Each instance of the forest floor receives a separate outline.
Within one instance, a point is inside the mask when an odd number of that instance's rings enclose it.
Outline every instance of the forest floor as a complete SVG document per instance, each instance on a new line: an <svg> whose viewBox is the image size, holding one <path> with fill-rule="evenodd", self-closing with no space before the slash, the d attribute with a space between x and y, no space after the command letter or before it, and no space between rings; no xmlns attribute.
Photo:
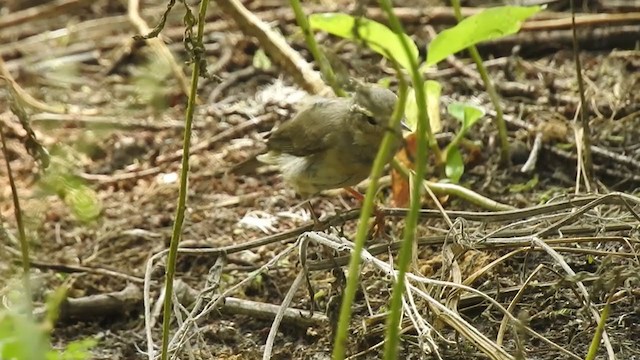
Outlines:
<svg viewBox="0 0 640 360"><path fill-rule="evenodd" d="M496 202L514 207L491 216L488 208L451 193L437 193L452 222L448 223L426 195L411 272L424 278L463 283L495 299L495 304L474 293L433 285L417 286L444 304L451 305L467 324L495 342L504 316L499 303L533 331L583 359L598 325L592 310L602 311L608 300L612 306L605 325L608 344L618 359L640 359L639 204L634 196L640 183L640 54L631 34L640 33L639 20L580 26L581 58L590 123L595 182L590 193L581 179L576 183L579 97L570 28L526 27L520 34L479 46L505 108L512 165L501 166L493 108L475 67L464 54L442 62L428 77L442 83L442 130L437 139L445 145L460 126L444 110L452 102L468 102L486 109L488 115L475 125L462 149L466 168L459 185ZM8 2L0 11L0 55L8 72L27 93L50 107L24 105L37 138L52 155L47 171L26 149L27 134L10 109L9 91L0 92L0 120L8 139L8 154L24 213L30 242L36 307L41 309L48 293L67 285L69 301L52 333L55 346L90 337L97 339L93 359L144 359L147 348L143 299L145 273L149 276L150 323L154 343L159 345L162 316L156 306L164 281L164 258L158 258L148 270L150 258L168 248L176 209L188 83L191 70L183 44L182 4L176 5L162 33L182 79L158 50L131 37L144 31L127 16L127 2L67 0L55 1ZM272 168L261 168L255 174L235 175L227 171L264 148L263 135L276 125L292 117L308 95L278 65L265 66L258 41L244 34L212 1L204 38L207 67L213 78L200 80L193 129L188 198L181 246L192 250L178 256L176 278L182 318L171 325L177 330L196 300L209 300L226 291L234 301L201 317L178 359L261 359L275 310L258 305L280 305L302 268L297 247L286 253L300 234L313 228L310 214ZM311 301L305 284L296 291L290 307L300 310L287 315L274 342L273 359L329 359L348 253L311 242L305 251L317 317L306 318ZM348 353L362 359L380 359L385 327L384 320L392 283L381 267L369 262L361 268L361 285L354 304ZM434 343L443 359L488 359L473 341L457 332L421 298L416 297L415 314L434 328L416 330L416 319L404 316L401 358L420 359ZM344 191L326 192L312 200L325 237L354 239L359 203ZM332 50L353 77L370 82L393 79L393 69L377 54L357 44L318 34L322 46ZM387 215L384 234L367 242L367 250L387 264L395 259L404 228L404 214L391 208L407 206L391 189L400 180L384 178L378 201ZM432 33L455 24L451 12L435 1L432 9L408 0L396 4L405 27L423 53ZM279 30L303 57L312 61L286 1L257 1L247 4L250 10ZM518 326L508 326L502 346L511 354L533 359L572 358ZM4 261L0 265L4 295L20 270L19 244L10 236L2 239ZM17 235L10 186L0 186L0 214L4 229ZM166 6L165 1L145 1L139 13L153 29ZM321 1L306 5L308 12L352 10L348 2ZM544 19L570 19L570 12L558 3L529 22L540 25ZM640 11L620 8L580 8L586 15ZM534 167L524 173L521 168L533 150L538 157ZM8 174L2 160L0 182L8 184ZM430 165L429 181L441 180ZM604 342L597 358L608 358ZM536 245L535 239L545 240L549 250ZM279 261L264 269L264 265L282 255Z"/></svg>

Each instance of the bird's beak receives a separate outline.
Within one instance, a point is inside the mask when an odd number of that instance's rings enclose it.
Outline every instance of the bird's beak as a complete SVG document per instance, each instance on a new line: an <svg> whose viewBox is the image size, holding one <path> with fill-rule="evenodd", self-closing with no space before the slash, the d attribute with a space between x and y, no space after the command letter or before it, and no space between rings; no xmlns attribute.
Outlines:
<svg viewBox="0 0 640 360"><path fill-rule="evenodd" d="M412 131L412 130L408 125L405 118L403 118L400 123L401 125L402 130L408 131Z"/></svg>

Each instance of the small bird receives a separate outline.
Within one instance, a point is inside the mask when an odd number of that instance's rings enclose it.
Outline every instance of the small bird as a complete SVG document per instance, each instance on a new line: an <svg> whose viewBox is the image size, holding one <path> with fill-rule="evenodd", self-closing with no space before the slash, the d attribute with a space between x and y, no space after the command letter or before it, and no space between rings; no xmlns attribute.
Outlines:
<svg viewBox="0 0 640 360"><path fill-rule="evenodd" d="M344 187L352 194L357 193L352 187L368 177L383 137L388 130L397 135L397 140L387 162L390 161L402 142L401 124L393 128L390 127L390 120L398 97L390 90L376 85L358 84L352 97L321 100L299 112L294 118L271 131L266 137L267 152L257 156L257 160L263 163L277 166L285 181L302 197L306 199L324 190Z"/></svg>

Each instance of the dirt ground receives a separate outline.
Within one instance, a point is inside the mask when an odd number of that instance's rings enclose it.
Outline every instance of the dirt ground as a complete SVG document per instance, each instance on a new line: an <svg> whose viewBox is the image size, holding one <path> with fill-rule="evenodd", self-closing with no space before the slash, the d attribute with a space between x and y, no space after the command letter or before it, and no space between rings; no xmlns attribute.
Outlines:
<svg viewBox="0 0 640 360"><path fill-rule="evenodd" d="M501 166L493 107L476 69L464 53L443 62L427 76L442 83L442 130L437 141L446 146L459 126L444 110L453 101L471 102L489 111L463 143L465 171L459 185L496 202L516 208L488 216L489 208L453 192L437 194L453 223L449 225L426 195L411 272L426 278L463 283L496 300L494 304L474 293L431 284L420 287L442 304L457 298L455 308L465 322L495 342L503 317L500 304L525 325L565 350L584 358L598 325L592 310L602 312L608 300L611 304L605 327L610 347L618 359L640 359L639 219L635 195L640 182L640 53L637 49L640 19L583 25L578 30L596 179L590 195L582 180L576 194L578 127L573 125L580 103L569 27L542 24L542 20L569 18L565 1L552 1L546 16L520 34L478 46L504 106L511 152L511 166ZM168 248L176 209L186 101L191 68L183 45L182 4L176 5L162 33L182 78L151 44L132 40L142 30L126 14L133 1L33 1L0 4L0 54L8 71L26 92L44 104L64 110L24 105L38 140L51 152L51 163L46 171L26 149L27 134L11 111L9 91L0 91L0 117L30 239L36 307L42 307L46 294L65 284L71 298L52 334L56 347L90 336L98 340L93 359L147 359L143 294L145 273L149 273L149 299L156 304L164 281L164 257L147 270L150 258ZM313 223L309 213L271 167L245 175L230 174L228 170L264 148L263 134L293 116L308 95L278 65L258 66L260 43L245 34L211 2L204 48L210 78L200 80L193 129L188 198L181 245L193 251L178 256L176 280L182 318L171 323L174 333L197 301L213 299L224 293L236 301L203 315L177 359L261 359L276 309L258 310L259 305L280 305L302 267L297 248L266 269L262 267L284 252ZM295 293L291 307L298 310L286 316L274 343L273 359L328 359L346 270L347 253L311 242L306 253L317 318L305 318L312 302L305 283ZM357 359L380 359L385 328L384 317L391 292L391 278L377 265L369 263L362 267L347 351ZM429 348L433 343L443 359L485 359L489 357L422 298L414 298L416 310L432 330L416 329L416 320L407 315L403 321L402 359L437 358ZM322 46L331 50L353 77L372 82L395 76L388 63L366 48L325 35L317 35ZM312 201L322 223L321 233L354 240L359 202L342 191L328 191ZM395 260L405 221L387 179L377 199L386 213L384 234L367 242L368 251L386 264ZM437 12L414 0L395 3L406 29L424 54L431 33L454 24L450 11ZM251 1L245 6L279 31L308 61L312 61L286 1ZM529 359L573 358L519 326L508 326L502 344L511 355ZM7 169L0 167L0 216L7 232L17 234ZM586 14L640 14L640 7L623 2L577 2ZM7 285L19 270L19 245L13 236L2 239L4 261L0 267ZM167 5L162 0L142 2L140 14L152 29ZM320 1L305 4L307 11L345 11L349 2ZM160 344L162 316L150 305L154 344ZM533 150L539 156L532 171L520 171ZM532 238L544 239L553 250L543 250ZM440 176L430 167L429 180L437 182ZM596 358L608 358L604 342ZM625 196L603 196L617 191Z"/></svg>

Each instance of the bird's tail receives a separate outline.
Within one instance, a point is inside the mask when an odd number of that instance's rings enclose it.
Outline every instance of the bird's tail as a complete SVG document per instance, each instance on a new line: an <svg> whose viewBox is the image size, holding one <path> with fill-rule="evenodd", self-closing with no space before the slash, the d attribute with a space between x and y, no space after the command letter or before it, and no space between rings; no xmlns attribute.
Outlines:
<svg viewBox="0 0 640 360"><path fill-rule="evenodd" d="M253 156L248 159L240 163L235 165L226 172L230 174L240 175L244 175L255 174L260 166L264 166L264 163L258 160L257 156Z"/></svg>

